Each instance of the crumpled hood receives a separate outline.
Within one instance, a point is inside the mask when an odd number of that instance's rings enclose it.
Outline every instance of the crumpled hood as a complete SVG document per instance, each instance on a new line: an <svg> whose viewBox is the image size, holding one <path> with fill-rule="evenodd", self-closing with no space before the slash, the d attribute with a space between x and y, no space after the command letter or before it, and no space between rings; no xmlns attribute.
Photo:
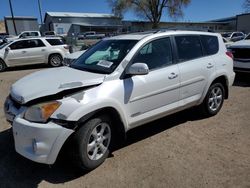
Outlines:
<svg viewBox="0 0 250 188"><path fill-rule="evenodd" d="M230 46L230 47L235 48L250 48L250 40L243 40L236 42L231 45Z"/></svg>
<svg viewBox="0 0 250 188"><path fill-rule="evenodd" d="M62 91L78 88L85 87L93 85L100 84L104 81L105 75L101 74L92 73L79 70L67 67L62 67L58 68L53 68L36 72L24 77L12 85L11 90L11 96L16 100L22 104L24 104L30 101L38 98L56 94Z"/></svg>

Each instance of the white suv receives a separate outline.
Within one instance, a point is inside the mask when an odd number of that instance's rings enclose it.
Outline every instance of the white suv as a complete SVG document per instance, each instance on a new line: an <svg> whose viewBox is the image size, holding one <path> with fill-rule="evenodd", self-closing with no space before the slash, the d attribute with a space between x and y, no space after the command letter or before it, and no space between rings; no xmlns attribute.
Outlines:
<svg viewBox="0 0 250 188"><path fill-rule="evenodd" d="M207 116L211 116L217 114L221 108L224 100L228 98L230 86L233 84L234 78L232 55L226 49L221 36L213 33L184 31L170 31L166 32L130 34L105 39L93 46L77 59L71 66L41 71L27 76L12 85L10 94L5 103L6 119L12 123L16 151L28 159L41 163L53 164L67 139L72 140L71 147L74 153L75 160L83 169L92 170L102 163L109 154L111 146L129 130L146 123L193 106L199 106Z"/></svg>
<svg viewBox="0 0 250 188"><path fill-rule="evenodd" d="M63 58L69 53L68 45L64 44L61 38L57 38L53 37L49 38L39 37L34 38L19 39L9 43L6 43L0 46L0 72L3 71L8 67L12 67L24 65L39 64L44 64L42 63L49 64L55 67L62 65Z"/></svg>

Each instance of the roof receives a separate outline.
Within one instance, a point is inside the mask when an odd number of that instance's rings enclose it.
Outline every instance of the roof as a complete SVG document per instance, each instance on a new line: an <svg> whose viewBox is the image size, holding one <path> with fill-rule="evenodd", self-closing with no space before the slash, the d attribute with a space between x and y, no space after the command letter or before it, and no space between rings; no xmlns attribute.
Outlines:
<svg viewBox="0 0 250 188"><path fill-rule="evenodd" d="M120 35L108 38L106 39L109 40L113 40L111 39L118 40L142 40L144 38L149 36L156 37L171 35L179 35L188 34L193 35L191 34L200 35L210 35L217 36L220 34L215 33L199 31L194 31L180 30L174 31L176 30L151 30L153 31L144 32L134 33L130 34Z"/></svg>
<svg viewBox="0 0 250 188"><path fill-rule="evenodd" d="M37 18L29 16L14 16L15 21L16 20L20 19L19 20L25 19L23 20L27 19L26 20L28 19L29 20L37 20ZM3 18L8 19L12 19L12 17L10 16L6 16Z"/></svg>
<svg viewBox="0 0 250 188"><path fill-rule="evenodd" d="M82 13L66 12L47 12L46 14L52 17L84 17L99 18L112 18L116 16L113 14L109 14L93 13Z"/></svg>

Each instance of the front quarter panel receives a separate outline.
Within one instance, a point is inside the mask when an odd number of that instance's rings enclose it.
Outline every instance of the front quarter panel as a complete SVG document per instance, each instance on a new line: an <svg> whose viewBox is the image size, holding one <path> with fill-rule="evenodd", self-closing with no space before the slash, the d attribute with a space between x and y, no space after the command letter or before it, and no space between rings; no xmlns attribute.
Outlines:
<svg viewBox="0 0 250 188"><path fill-rule="evenodd" d="M126 131L128 129L128 125L126 115L126 111L123 107L125 99L124 98L124 89L121 80L114 80L112 81L107 81L100 85L95 87L66 97L60 101L62 103L60 107L55 111L51 118L64 120L71 121L78 121L83 117L93 112L95 112L108 107L115 109L119 114Z"/></svg>

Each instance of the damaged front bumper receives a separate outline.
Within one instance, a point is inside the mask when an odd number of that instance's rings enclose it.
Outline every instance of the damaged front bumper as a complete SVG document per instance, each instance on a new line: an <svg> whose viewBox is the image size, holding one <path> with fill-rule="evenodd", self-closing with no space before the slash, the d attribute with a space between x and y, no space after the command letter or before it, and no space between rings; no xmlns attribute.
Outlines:
<svg viewBox="0 0 250 188"><path fill-rule="evenodd" d="M26 107L19 106L12 100L8 97L5 102L4 107L5 115L7 120L12 124L13 128L12 127L15 145L15 149L18 153L27 158L33 161L46 164L52 164L55 162L60 150L67 139L75 130L65 128L51 121L46 123L38 123L30 122L26 120L22 117Z"/></svg>
<svg viewBox="0 0 250 188"><path fill-rule="evenodd" d="M33 161L46 164L52 164L55 162L60 150L67 139L74 131L70 129L65 128L52 122L48 122L47 124L32 123L19 117L16 117L13 122L13 132L15 144L15 148L18 153L27 158Z"/></svg>

